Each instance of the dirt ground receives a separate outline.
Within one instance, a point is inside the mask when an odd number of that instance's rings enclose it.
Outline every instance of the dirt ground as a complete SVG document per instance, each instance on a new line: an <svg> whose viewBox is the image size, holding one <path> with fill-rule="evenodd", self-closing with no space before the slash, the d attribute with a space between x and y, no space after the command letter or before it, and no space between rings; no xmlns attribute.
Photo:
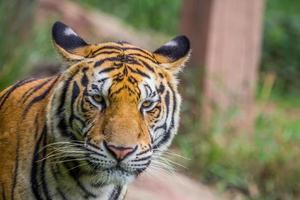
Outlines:
<svg viewBox="0 0 300 200"><path fill-rule="evenodd" d="M130 185L128 193L126 200L220 200L224 198L219 197L218 194L208 187L179 173L175 173L171 175L163 173L158 173L154 175L150 175L146 174L138 178L139 179Z"/></svg>

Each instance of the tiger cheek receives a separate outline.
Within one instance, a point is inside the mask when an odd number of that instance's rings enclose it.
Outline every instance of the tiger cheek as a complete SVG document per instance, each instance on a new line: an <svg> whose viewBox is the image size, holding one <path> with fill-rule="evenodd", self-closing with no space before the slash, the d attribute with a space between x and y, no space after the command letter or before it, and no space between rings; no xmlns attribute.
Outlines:
<svg viewBox="0 0 300 200"><path fill-rule="evenodd" d="M147 146L151 143L151 139L149 129L148 131L147 124L149 124L145 121L140 121L140 132L138 136L138 143L139 143L141 147Z"/></svg>
<svg viewBox="0 0 300 200"><path fill-rule="evenodd" d="M93 128L90 131L87 135L87 140L93 144L95 145L99 145L104 139L105 141L105 135L103 133L103 124L104 122L103 117L101 117L97 116L94 121L95 121Z"/></svg>

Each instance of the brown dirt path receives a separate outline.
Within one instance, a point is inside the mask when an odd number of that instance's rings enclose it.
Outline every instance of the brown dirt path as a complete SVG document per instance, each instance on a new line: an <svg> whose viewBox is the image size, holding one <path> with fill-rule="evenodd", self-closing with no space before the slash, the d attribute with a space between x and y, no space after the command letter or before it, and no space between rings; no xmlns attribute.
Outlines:
<svg viewBox="0 0 300 200"><path fill-rule="evenodd" d="M128 194L126 200L221 200L221 198L208 187L181 174L177 173L173 175L168 175L161 173L159 173L154 176L146 175L140 176L129 188Z"/></svg>

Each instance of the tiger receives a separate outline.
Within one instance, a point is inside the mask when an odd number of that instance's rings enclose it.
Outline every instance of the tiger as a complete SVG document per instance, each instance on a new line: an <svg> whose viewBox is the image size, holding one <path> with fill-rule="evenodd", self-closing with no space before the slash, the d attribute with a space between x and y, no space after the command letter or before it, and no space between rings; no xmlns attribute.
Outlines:
<svg viewBox="0 0 300 200"><path fill-rule="evenodd" d="M62 22L58 21L52 25L52 36L53 46L64 61L66 67L56 75L44 78L31 78L22 80L3 90L0 94L0 195L2 200L81 200L85 199L108 200L125 200L128 185L151 166L152 162L168 149L178 129L181 101L181 97L178 91L178 75L188 60L191 51L189 39L181 34L152 52L123 41L92 44L88 43L71 28Z"/></svg>

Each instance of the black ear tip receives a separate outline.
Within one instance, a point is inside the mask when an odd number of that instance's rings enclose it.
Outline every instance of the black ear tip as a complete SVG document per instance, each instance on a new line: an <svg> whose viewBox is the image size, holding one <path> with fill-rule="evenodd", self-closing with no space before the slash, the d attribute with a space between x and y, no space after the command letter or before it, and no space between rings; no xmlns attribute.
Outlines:
<svg viewBox="0 0 300 200"><path fill-rule="evenodd" d="M172 59L173 60L177 60L187 55L190 49L190 44L189 40L186 36L182 35L181 35L174 38L170 41L155 51L153 52L155 53L163 55L168 57Z"/></svg>
<svg viewBox="0 0 300 200"><path fill-rule="evenodd" d="M59 21L57 21L53 24L52 29L52 35L54 39L56 35L57 37L58 33L59 33L66 29L67 27L65 24Z"/></svg>
<svg viewBox="0 0 300 200"><path fill-rule="evenodd" d="M87 45L87 43L81 38L69 27L65 24L59 21L57 21L53 24L52 31L52 35L54 42L63 48L67 50L69 50Z"/></svg>
<svg viewBox="0 0 300 200"><path fill-rule="evenodd" d="M59 21L56 21L53 25L53 27L63 26L66 27L66 26L63 22Z"/></svg>
<svg viewBox="0 0 300 200"><path fill-rule="evenodd" d="M184 52L185 49L186 53L190 50L190 41L187 36L183 35L180 35L176 37L172 40L176 41L179 46Z"/></svg>
<svg viewBox="0 0 300 200"><path fill-rule="evenodd" d="M190 42L187 36L185 35L180 35L176 37L175 36L174 40L180 41L184 43L188 43L189 45Z"/></svg>

